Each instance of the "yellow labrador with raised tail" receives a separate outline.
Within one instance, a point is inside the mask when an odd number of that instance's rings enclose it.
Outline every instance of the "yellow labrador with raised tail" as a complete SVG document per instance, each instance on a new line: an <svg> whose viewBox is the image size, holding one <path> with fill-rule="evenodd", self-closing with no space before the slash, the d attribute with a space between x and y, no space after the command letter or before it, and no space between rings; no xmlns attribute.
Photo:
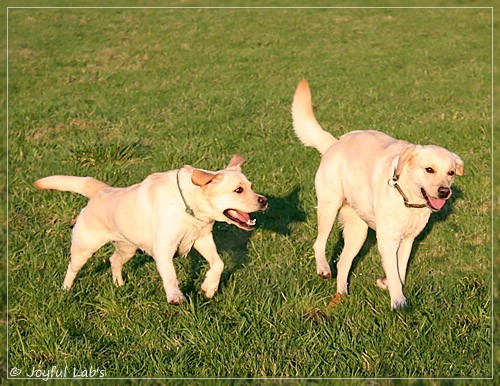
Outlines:
<svg viewBox="0 0 500 386"><path fill-rule="evenodd" d="M125 188L116 188L89 177L51 176L37 180L34 184L37 189L52 189L75 192L91 199L81 212L73 229L71 249L71 259L63 285L67 290L71 287L78 272L95 251L107 243L113 243L116 249L110 260L114 283L123 285L122 266L140 249L153 256L162 279L169 304L178 304L185 298L179 288L173 261L176 250L181 255L186 255L193 246L208 262L210 266L202 286L205 295L211 299L217 290L224 265L217 252L212 235L212 228L215 221L227 222L248 231L255 227L255 220L250 219L249 213L267 209L267 198L252 191L250 182L240 171L245 159L236 154L224 170L213 172L185 166L181 169L150 175L141 183Z"/></svg>
<svg viewBox="0 0 500 386"><path fill-rule="evenodd" d="M292 106L293 126L298 138L307 146L314 147L323 155L315 180L317 198L318 234L314 244L317 272L322 278L330 278L331 271L325 255L325 245L338 213L343 227L344 247L337 264L337 294L346 294L348 290L348 275L352 262L364 243L369 227L375 230L384 269L386 276L377 280L377 285L390 291L391 309L404 308L407 302L402 290L405 280L407 265L414 239L424 228L432 212L440 210L451 195L451 187L456 175L464 176L464 162L459 156L443 148L431 145L425 146L415 145L395 139L378 131L354 131L346 134L337 139L320 127L313 113L310 90L306 80L301 80L296 90Z"/></svg>

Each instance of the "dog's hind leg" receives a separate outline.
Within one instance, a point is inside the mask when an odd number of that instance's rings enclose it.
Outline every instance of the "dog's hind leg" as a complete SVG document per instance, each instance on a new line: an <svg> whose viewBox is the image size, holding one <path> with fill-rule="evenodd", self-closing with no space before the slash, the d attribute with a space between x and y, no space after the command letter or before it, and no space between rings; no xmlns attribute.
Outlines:
<svg viewBox="0 0 500 386"><path fill-rule="evenodd" d="M353 260L359 252L365 241L367 236L368 226L350 206L345 205L341 208L339 213L343 227L344 247L337 263L337 292L340 294L346 294L348 291L348 276Z"/></svg>
<svg viewBox="0 0 500 386"><path fill-rule="evenodd" d="M82 222L77 221L73 229L72 243L70 251L71 255L71 259L68 268L63 284L63 289L70 289L77 274L92 255L108 241L103 236L103 235L96 232L89 231Z"/></svg>
<svg viewBox="0 0 500 386"><path fill-rule="evenodd" d="M326 246L329 235L334 223L337 214L338 208L330 203L323 203L325 204L318 203L318 208L317 212L318 218L318 234L314 246L317 274L324 279L327 279L331 277L331 270L328 262L326 258Z"/></svg>
<svg viewBox="0 0 500 386"><path fill-rule="evenodd" d="M128 242L124 241L114 242L115 248L115 253L111 256L110 261L113 279L114 283L119 286L122 286L124 283L122 276L122 268L124 264L134 256L137 249L136 247Z"/></svg>
<svg viewBox="0 0 500 386"><path fill-rule="evenodd" d="M342 203L342 195L340 191L338 194L333 193L329 188L325 189L325 185L322 174L318 171L316 182L316 189L318 201L317 213L318 229L318 234L314 246L315 257L316 261L317 273L322 278L327 279L331 277L331 270L328 262L326 258L326 246L328 238L336 218L339 209Z"/></svg>

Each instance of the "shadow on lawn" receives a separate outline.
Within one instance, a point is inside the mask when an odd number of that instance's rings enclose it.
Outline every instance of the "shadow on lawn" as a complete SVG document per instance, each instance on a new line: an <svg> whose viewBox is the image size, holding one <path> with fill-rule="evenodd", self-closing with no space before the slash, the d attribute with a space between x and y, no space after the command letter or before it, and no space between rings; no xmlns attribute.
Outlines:
<svg viewBox="0 0 500 386"><path fill-rule="evenodd" d="M300 187L294 187L290 193L284 197L267 196L269 203L268 209L264 212L252 214L252 218L257 218L257 228L268 230L283 235L290 235L290 224L297 222L303 222L306 218L306 214L301 208L299 200ZM215 223L213 231L214 239L220 255L229 254L231 259L225 259L225 267L220 281L219 291L223 291L224 287L236 271L244 267L248 262L248 242L252 233L239 229L232 225L223 223ZM202 274L207 268L207 264L202 256L193 249L188 256L191 261L191 269L189 281L184 284L182 289L184 293L189 295L199 291L199 286L195 282L201 278Z"/></svg>
<svg viewBox="0 0 500 386"><path fill-rule="evenodd" d="M307 214L301 207L299 199L300 187L296 186L286 197L269 197L269 206L266 212L257 215L258 223L261 228L286 236L290 235L290 224L298 222L304 222L307 218Z"/></svg>
<svg viewBox="0 0 500 386"><path fill-rule="evenodd" d="M444 222L453 212L453 204L457 199L459 200L464 196L458 186L453 189L453 195L448 200L445 206L438 212L431 214L428 222L423 230L414 241L407 269L408 271L412 263L413 257L417 252L420 245L431 232L433 227L437 223ZM367 238L362 248L354 260L349 274L348 283L352 273L360 262L364 259L370 249L371 248L376 245L376 232L369 228ZM343 238L339 229L339 241L335 247L330 265L332 272L332 278L336 278L337 271L336 267L336 263L342 251L344 244ZM450 224L450 232L456 233L457 229L453 224ZM411 210L420 210L418 209L408 209Z"/></svg>

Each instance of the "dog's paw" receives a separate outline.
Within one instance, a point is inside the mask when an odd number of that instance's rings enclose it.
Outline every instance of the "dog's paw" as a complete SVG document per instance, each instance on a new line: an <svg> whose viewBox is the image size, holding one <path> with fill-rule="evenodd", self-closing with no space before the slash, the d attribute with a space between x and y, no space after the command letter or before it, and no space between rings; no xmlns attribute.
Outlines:
<svg viewBox="0 0 500 386"><path fill-rule="evenodd" d="M168 294L167 299L170 305L177 305L182 303L185 299L183 295L183 294L179 291L171 295L169 295Z"/></svg>
<svg viewBox="0 0 500 386"><path fill-rule="evenodd" d="M212 299L215 295L216 294L218 289L219 289L219 280L216 281L212 280L211 281L209 277L207 277L203 283L201 285L201 289L203 293L208 299Z"/></svg>
<svg viewBox="0 0 500 386"><path fill-rule="evenodd" d="M62 289L65 291L70 291L71 288L73 284L72 280L71 282L70 282L66 280L65 280L62 286Z"/></svg>
<svg viewBox="0 0 500 386"><path fill-rule="evenodd" d="M209 299L212 299L215 295L217 292L217 288L213 289L207 289L209 290L202 289L203 291L204 296Z"/></svg>
<svg viewBox="0 0 500 386"><path fill-rule="evenodd" d="M343 282L337 279L337 293L341 295L348 295L348 286L347 282Z"/></svg>
<svg viewBox="0 0 500 386"><path fill-rule="evenodd" d="M323 279L330 279L331 277L331 270L329 266L330 265L323 265L321 266L317 266L317 274Z"/></svg>
<svg viewBox="0 0 500 386"><path fill-rule="evenodd" d="M117 276L114 276L113 274L113 283L118 287L120 287L124 285L124 281L121 275Z"/></svg>
<svg viewBox="0 0 500 386"><path fill-rule="evenodd" d="M71 288L73 284L74 280L74 278L71 278L65 277L62 287L64 290L69 291Z"/></svg>
<svg viewBox="0 0 500 386"><path fill-rule="evenodd" d="M376 281L376 285L380 288L386 290L388 289L387 282L387 280L385 276L381 276L383 277L379 277Z"/></svg>
<svg viewBox="0 0 500 386"><path fill-rule="evenodd" d="M407 301L405 297L403 295L401 298L395 299L391 299L391 311L396 311L394 310L402 309L406 308L407 304Z"/></svg>

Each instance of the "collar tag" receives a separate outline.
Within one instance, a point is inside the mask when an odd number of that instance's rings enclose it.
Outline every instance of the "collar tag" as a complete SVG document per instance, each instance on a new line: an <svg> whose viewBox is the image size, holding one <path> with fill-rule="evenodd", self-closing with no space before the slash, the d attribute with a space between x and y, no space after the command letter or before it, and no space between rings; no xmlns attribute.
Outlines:
<svg viewBox="0 0 500 386"><path fill-rule="evenodd" d="M391 177L388 181L388 185L391 187L395 187L397 184L398 178L395 176Z"/></svg>
<svg viewBox="0 0 500 386"><path fill-rule="evenodd" d="M194 212L190 206L187 203L181 188L180 186L179 175L181 169L179 169L176 175L176 180L178 189L183 202L185 206L185 212L189 215L193 217L195 219L199 221L203 221L201 220L195 216Z"/></svg>

